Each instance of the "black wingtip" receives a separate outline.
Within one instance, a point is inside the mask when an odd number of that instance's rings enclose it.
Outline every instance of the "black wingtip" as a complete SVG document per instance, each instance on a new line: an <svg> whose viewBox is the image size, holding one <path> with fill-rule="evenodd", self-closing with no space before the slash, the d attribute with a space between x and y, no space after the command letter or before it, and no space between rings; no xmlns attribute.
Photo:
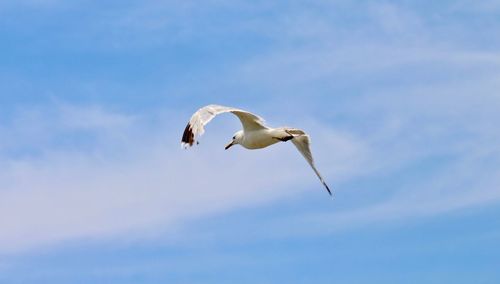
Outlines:
<svg viewBox="0 0 500 284"><path fill-rule="evenodd" d="M333 197L332 193L330 189L326 183L323 183L323 184L331 197Z"/></svg>
<svg viewBox="0 0 500 284"><path fill-rule="evenodd" d="M194 143L194 134L191 127L190 123L188 123L185 129L182 137L181 142L186 144L187 145L192 146Z"/></svg>

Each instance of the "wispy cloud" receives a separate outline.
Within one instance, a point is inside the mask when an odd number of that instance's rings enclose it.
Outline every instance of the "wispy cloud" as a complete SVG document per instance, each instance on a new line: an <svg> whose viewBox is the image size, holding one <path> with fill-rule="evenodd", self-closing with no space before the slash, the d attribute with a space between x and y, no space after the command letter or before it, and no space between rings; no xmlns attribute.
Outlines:
<svg viewBox="0 0 500 284"><path fill-rule="evenodd" d="M256 6L217 0L218 8L249 13L247 20L221 19L214 25L205 24L215 10L206 4L163 2L101 11L52 36L66 39L64 48L105 49L137 48L138 53L147 53L148 48L183 42L202 42L213 49L226 39L249 32L262 45L238 59L229 58L215 76L211 70L202 74L196 84L174 85L192 95L201 89L200 101L212 100L206 89L217 84L218 91L229 84L239 91L264 92L260 108L270 123L277 126L282 122L306 129L313 138L313 150L322 173L339 189L339 196L346 196L349 182L361 177L397 177L405 168L432 165L425 160L448 159L437 170L421 179L417 176L395 188L377 187L383 197L363 203L363 209L351 203L341 212L316 212L295 218L308 223L301 230L327 232L374 221L422 217L498 201L498 136L494 122L498 121L500 54L494 50L456 43L472 37L474 30L465 30L462 38L446 31L458 29L443 24L437 31L433 26L435 19L401 5L353 5L351 1L297 3L286 7L261 2ZM190 151L180 151L178 140L186 122L176 115L186 118L192 113L169 109L167 118L145 113L131 115L112 110L103 104L86 105L55 103L38 107L25 107L14 112L8 121L0 125L0 229L0 251L18 251L80 239L131 238L172 230L186 221L247 206L268 202L287 195L300 194L305 183L317 184L306 164L290 145L260 151L223 153L222 146L238 124L215 123L205 137L207 144ZM347 17L344 12L358 9L360 19ZM233 99L233 91L220 94ZM248 180L248 172L261 178ZM290 121L281 117L283 113L291 114ZM273 17L254 17L272 12ZM239 102L247 102L249 98L241 97Z"/></svg>
<svg viewBox="0 0 500 284"><path fill-rule="evenodd" d="M495 122L500 118L497 110L500 103L500 97L495 94L500 82L498 74L494 71L482 79L471 76L470 80L445 82L409 88L384 89L352 99L353 103L347 109L344 104L338 110L371 122L369 131L361 123L352 128L352 134L359 136L364 135L364 142L369 152L363 156L363 164L359 166L370 169L369 175L389 179L388 184L377 182L377 192L381 197L359 206L353 205L348 208L331 212L330 208L277 220L270 220L277 235L326 234L377 224L407 222L413 219L430 217L471 208L495 205L500 202L500 173L497 166L500 162L500 151L497 145L500 139ZM401 181L400 176L407 176L412 173L408 179ZM363 195L366 191L358 190L356 194ZM347 197L347 192L342 191L339 195ZM327 157L330 153L319 153Z"/></svg>
<svg viewBox="0 0 500 284"><path fill-rule="evenodd" d="M463 13L473 13L494 14L500 12L500 1L496 0L487 0L479 2L468 0L459 0L461 1L456 1L452 7L453 11L459 11Z"/></svg>
<svg viewBox="0 0 500 284"><path fill-rule="evenodd" d="M79 239L96 239L130 235L135 237L167 231L189 219L225 211L242 206L269 201L298 190L293 184L305 176L311 177L310 182L316 182L311 171L305 174L306 164L292 147L282 147L257 153L234 152L229 155L220 147L232 131L221 131L224 127L212 129L209 136L221 145L211 144L189 151L181 151L177 142L184 123L177 119L175 124L170 121L156 129L142 121L94 107L87 108L65 105L55 112L54 129L44 128L47 136L56 135L54 140L61 139L66 135L75 135L75 128L98 137L90 143L92 147L59 147L55 144L45 144L38 155L18 158L8 158L2 163L0 203L0 226L3 232L0 236L0 251L15 251ZM341 134L332 134L337 146L344 154L337 157L345 174L353 170L346 161L354 155L350 138ZM109 134L101 128L108 127L115 133L121 133L122 139L99 139ZM124 130L116 127L116 124L129 126ZM318 182L318 195L323 193ZM292 179L288 172L297 172ZM32 121L31 127L36 127L36 122ZM107 151L114 147L119 150ZM58 124L65 129L57 129Z"/></svg>

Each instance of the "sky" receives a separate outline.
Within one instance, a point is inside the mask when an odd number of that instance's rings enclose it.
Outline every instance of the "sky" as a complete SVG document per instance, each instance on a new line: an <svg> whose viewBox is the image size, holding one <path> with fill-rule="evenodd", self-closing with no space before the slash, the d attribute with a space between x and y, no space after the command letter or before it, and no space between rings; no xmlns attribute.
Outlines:
<svg viewBox="0 0 500 284"><path fill-rule="evenodd" d="M0 284L8 283L500 283L500 263L500 111L500 0L387 1L242 1L238 0L170 1L17 0L0 2L0 256ZM224 146L241 125L229 114L219 116L208 125L199 145L188 150L180 149L180 137L191 114L202 106L213 103L246 109L265 118L269 126L294 126L310 133L316 165L335 194L331 199L305 161L290 142L255 151L234 147L225 152Z"/></svg>

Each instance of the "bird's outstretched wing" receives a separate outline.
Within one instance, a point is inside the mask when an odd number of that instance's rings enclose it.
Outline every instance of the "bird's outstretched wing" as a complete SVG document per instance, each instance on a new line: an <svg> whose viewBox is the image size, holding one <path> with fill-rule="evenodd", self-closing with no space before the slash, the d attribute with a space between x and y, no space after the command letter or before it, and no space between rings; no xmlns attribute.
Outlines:
<svg viewBox="0 0 500 284"><path fill-rule="evenodd" d="M200 109L193 114L184 131L181 141L182 147L186 148L192 146L196 142L198 137L204 133L204 126L210 122L216 115L229 112L233 113L238 117L242 124L244 131L249 131L267 128L264 124L264 120L258 116L249 112L236 108L217 105L209 105Z"/></svg>
<svg viewBox="0 0 500 284"><path fill-rule="evenodd" d="M312 168L330 195L332 195L331 191L319 172L316 168L314 162L310 148L310 139L308 135L303 131L299 129L287 129L286 131L290 134L294 136L291 140L296 147Z"/></svg>

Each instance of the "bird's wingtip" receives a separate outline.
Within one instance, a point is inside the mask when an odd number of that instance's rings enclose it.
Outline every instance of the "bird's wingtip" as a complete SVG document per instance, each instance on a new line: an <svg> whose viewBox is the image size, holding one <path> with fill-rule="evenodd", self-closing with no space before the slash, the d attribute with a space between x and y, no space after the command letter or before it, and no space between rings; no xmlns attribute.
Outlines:
<svg viewBox="0 0 500 284"><path fill-rule="evenodd" d="M325 187L330 196L333 197L332 193L329 187L326 183L323 182L323 184Z"/></svg>
<svg viewBox="0 0 500 284"><path fill-rule="evenodd" d="M187 145L191 146L193 145L195 141L195 136L192 127L190 123L188 123L184 131L181 141L186 147L187 149Z"/></svg>

